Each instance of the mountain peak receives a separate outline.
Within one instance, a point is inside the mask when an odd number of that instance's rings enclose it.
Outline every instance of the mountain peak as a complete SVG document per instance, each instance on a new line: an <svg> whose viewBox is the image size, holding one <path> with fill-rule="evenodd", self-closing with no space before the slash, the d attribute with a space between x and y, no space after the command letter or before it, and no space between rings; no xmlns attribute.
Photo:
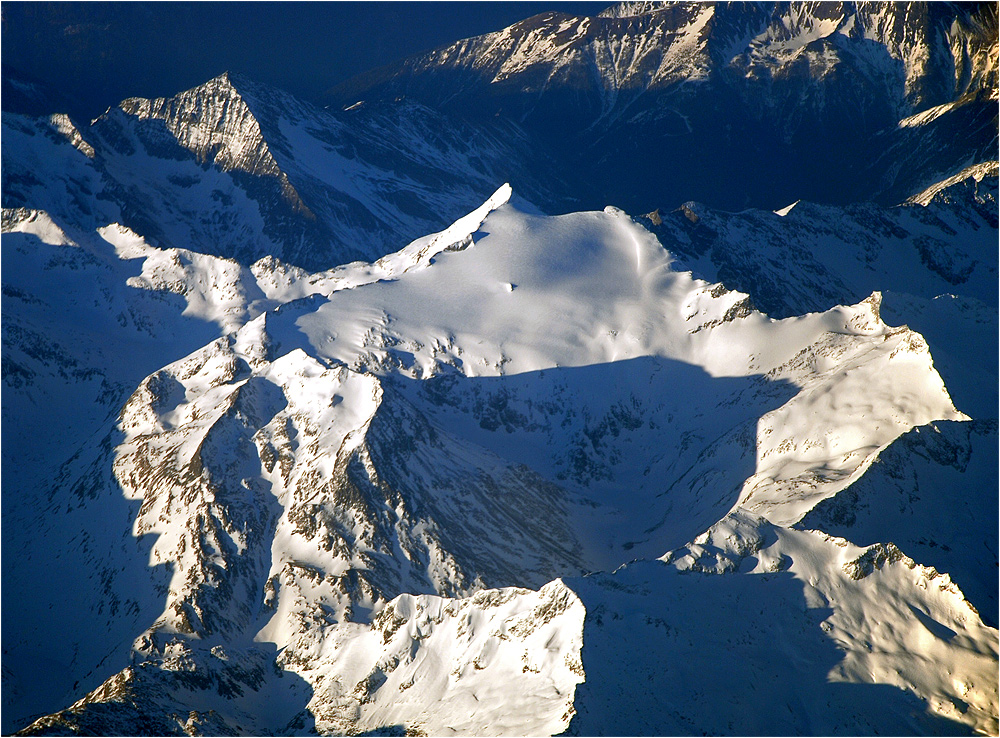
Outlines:
<svg viewBox="0 0 1000 738"><path fill-rule="evenodd" d="M670 0L625 0L600 12L596 17L605 18L614 18L618 19L634 17L651 14L679 4Z"/></svg>
<svg viewBox="0 0 1000 738"><path fill-rule="evenodd" d="M927 150L907 142L912 133L899 122L931 108L959 116L978 115L994 124L979 127L961 144L949 143L924 180L983 159L979 151L995 147L995 106L984 102L996 89L996 24L991 9L948 4L810 3L690 3L638 0L617 4L590 18L545 12L496 32L459 41L339 85L328 100L337 105L396 101L403 97L456 116L512 121L572 165L588 170L587 181L628 181L635 190L613 200L628 211L647 212L653 205L695 199L726 210L752 206L773 210L799 199L839 203L858 198L897 202L913 193L908 172L869 188L857 172L870 170L891 141L907 152ZM725 162L725 181L686 176L708 162ZM803 171L790 181L785 161L802 161ZM611 201L602 195L586 203L590 208Z"/></svg>
<svg viewBox="0 0 1000 738"><path fill-rule="evenodd" d="M353 109L327 111L228 70L171 97L128 100L82 133L67 116L6 115L3 121L3 420L7 422L8 550L19 554L2 581L18 597L4 613L3 733L18 734L409 735L997 733L997 444L997 222L996 103L981 81L995 65L986 31L970 41L960 8L942 4L624 2L593 18L552 11L403 63L383 89L349 97ZM878 178L923 183L910 203L885 208L865 196Z"/></svg>
<svg viewBox="0 0 1000 738"><path fill-rule="evenodd" d="M255 91L256 85L244 76L227 71L205 83L169 98L130 98L120 104L120 110L140 121L161 120L171 135L182 148L193 153L200 163L211 162L224 172L236 171L251 175L278 179L282 197L298 210L308 211L275 158L261 124L261 110L265 108L256 94L246 95L248 89ZM147 130L147 138L156 136Z"/></svg>
<svg viewBox="0 0 1000 738"><path fill-rule="evenodd" d="M227 70L205 82L193 88L187 92L199 91L203 92L216 91L226 91L230 93L234 96L240 96L240 92L237 88L233 73Z"/></svg>
<svg viewBox="0 0 1000 738"><path fill-rule="evenodd" d="M227 70L204 83L193 88L189 92L198 90L203 92L216 91L221 92L226 91L234 97L243 98L247 96L256 97L261 87L260 83L241 73Z"/></svg>

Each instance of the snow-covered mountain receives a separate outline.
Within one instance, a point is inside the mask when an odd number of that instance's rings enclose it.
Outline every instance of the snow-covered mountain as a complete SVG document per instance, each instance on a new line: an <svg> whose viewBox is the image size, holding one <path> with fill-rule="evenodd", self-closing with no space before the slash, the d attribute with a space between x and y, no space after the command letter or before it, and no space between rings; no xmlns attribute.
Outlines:
<svg viewBox="0 0 1000 738"><path fill-rule="evenodd" d="M997 10L995 4L824 2L786 3L626 2L592 18L544 12L501 31L460 41L349 81L328 93L340 105L405 97L460 116L512 120L553 148L591 186L583 201L599 206L611 201L635 213L694 199L723 209L778 208L796 199L839 204L874 198L891 205L966 166L994 158L997 145Z"/></svg>
<svg viewBox="0 0 1000 738"><path fill-rule="evenodd" d="M821 310L842 299L861 299L875 289L900 292L927 299L952 291L995 307L998 278L993 250L997 225L997 162L987 162L946 182L944 187L908 203L889 208L870 203L833 206L798 201L774 212L751 210L731 214L691 201L669 211L658 210L647 215L643 222L660 238L673 244L672 251L688 269L751 294L755 304L774 318Z"/></svg>
<svg viewBox="0 0 1000 738"><path fill-rule="evenodd" d="M523 184L525 194L560 208L559 192L565 190L542 154L517 127L501 121L473 126L447 117L417 103L361 106L351 111L333 113L237 75L226 74L169 99L128 99L85 127L63 115L36 118L3 113L3 205L44 210L62 226L90 230L118 221L165 248L186 248L249 262L270 255L308 269L324 269L357 259L372 260L398 248L398 244L445 225L494 190L497 182L512 179ZM540 169L529 172L527 162Z"/></svg>
<svg viewBox="0 0 1000 738"><path fill-rule="evenodd" d="M652 3L617 6L598 17L577 18L557 13L537 15L505 30L462 41L346 83L321 108L239 75L229 73L168 99L128 99L89 124L60 115L32 118L18 113L33 110L15 95L3 114L3 206L42 209L60 224L90 230L117 221L164 247L189 248L249 263L267 255L315 271L357 259L372 260L454 220L503 181L512 181L521 195L552 213L613 203L637 214L695 199L712 207L776 209L798 199L837 204L873 199L893 205L966 168L997 158L996 6L809 3L795 5Z"/></svg>
<svg viewBox="0 0 1000 738"><path fill-rule="evenodd" d="M168 99L128 99L88 125L60 114L32 118L30 105L3 112L2 321L3 611L2 730L5 734L208 735L992 734L998 732L998 270L996 5L627 2L587 19L550 12L354 80L328 110L230 73Z"/></svg>
<svg viewBox="0 0 1000 738"><path fill-rule="evenodd" d="M875 290L883 292L882 313L919 331L930 343L937 367L960 407L980 418L996 418L997 398L995 376L996 336L997 292L997 162L985 163L949 180L907 204L886 208L867 202L842 207L800 202L774 212L750 210L730 214L691 202L669 212L655 211L641 221L670 246L680 264L705 278L751 294L754 305L776 319L824 309L833 303L858 301Z"/></svg>
<svg viewBox="0 0 1000 738"><path fill-rule="evenodd" d="M27 596L18 618L19 646L6 651L8 710L50 712L26 732L270 734L388 730L490 734L608 732L611 713L633 732L763 730L840 732L996 729L996 634L990 590L967 552L953 550L954 579L915 562L886 540L868 541L882 502L869 501L864 545L828 533L845 519L830 508L880 466L876 459L939 420L964 427L920 334L881 322L879 292L856 304L777 321L753 310L746 295L693 277L641 223L614 209L552 217L512 201L507 187L454 225L378 261L310 275L267 258L249 267L188 251L158 249L120 225L74 243L42 213L7 212L4 255L52 272L5 291L5 310L27 323L40 301L82 304L73 289L44 290L39 285L108 283L110 309L130 308L107 335L131 336L130 316L156 305L161 326L193 323L218 336L141 379L117 416L93 418L56 474L18 479L18 489L45 488L5 513L19 528L4 535L5 553L24 564L4 581ZM5 328L5 356L23 356L22 388L57 406L56 379L42 375L45 358ZM37 573L69 565L71 585L55 610ZM920 512L906 532L913 544L940 536L941 519ZM739 684L726 711L704 697L705 684ZM933 456L922 493L932 508L943 500ZM742 653L747 672L733 672L719 654ZM976 468L986 470L990 449L976 448ZM996 528L972 521L987 545ZM76 348L79 366L102 360ZM766 683L762 709L751 685Z"/></svg>

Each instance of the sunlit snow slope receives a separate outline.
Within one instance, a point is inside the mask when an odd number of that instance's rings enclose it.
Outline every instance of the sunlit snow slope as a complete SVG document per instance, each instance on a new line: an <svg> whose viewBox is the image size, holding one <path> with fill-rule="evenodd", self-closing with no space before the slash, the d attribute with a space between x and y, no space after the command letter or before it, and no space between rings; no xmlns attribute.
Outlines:
<svg viewBox="0 0 1000 738"><path fill-rule="evenodd" d="M14 584L37 601L16 624L25 642L54 663L66 653L78 607L105 647L102 654L76 644L58 695L28 699L45 678L5 645L5 692L15 709L25 732L268 734L393 732L500 735L539 734L964 732L997 730L997 630L964 595L963 581L909 559L907 544L878 537L877 515L865 528L830 529L830 507L868 478L877 459L936 422L963 428L970 418L955 408L920 334L882 322L878 291L853 305L776 320L755 310L746 295L679 271L670 247L616 208L550 217L519 201L506 185L469 216L372 264L356 263L312 275L267 257L250 266L181 249L160 250L121 225L69 236L42 213L5 211L4 267L44 258L70 287L106 272L112 304L141 305L151 296L166 296L163 326L199 325L204 339L136 378L119 414L88 420L31 525L12 533L5 507L4 554L26 562ZM68 608L50 612L37 571L51 571L61 557L76 561ZM26 323L38 298L27 284L3 298ZM35 373L21 380L53 408L60 383ZM39 354L6 331L5 346L29 370ZM70 351L108 375L118 348L101 357ZM931 483L929 504L947 505L946 490ZM73 292L63 288L43 296L62 305ZM963 572L979 597L979 573ZM35 478L20 475L26 498Z"/></svg>

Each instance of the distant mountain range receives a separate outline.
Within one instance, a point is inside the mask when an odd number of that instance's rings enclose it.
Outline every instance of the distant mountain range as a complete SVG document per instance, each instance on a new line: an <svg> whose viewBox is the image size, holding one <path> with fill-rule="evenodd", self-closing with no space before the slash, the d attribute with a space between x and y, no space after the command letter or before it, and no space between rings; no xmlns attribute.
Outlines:
<svg viewBox="0 0 1000 738"><path fill-rule="evenodd" d="M6 115L4 205L42 207L53 216L91 228L116 219L161 243L250 261L269 254L305 268L322 269L355 259L374 259L429 230L443 227L506 180L549 214L612 204L638 214L695 200L720 209L779 208L801 199L834 205L868 200L893 205L972 165L997 158L997 5L809 3L790 5L664 3L616 6L604 16L580 19L551 12L362 77L331 92L325 110L231 73L167 100L127 99L88 126L79 121L40 122ZM53 182L72 171L94 194L54 205ZM37 172L49 161L60 162L51 176ZM88 158L69 153L64 138Z"/></svg>
<svg viewBox="0 0 1000 738"><path fill-rule="evenodd" d="M546 145L580 179L592 186L585 198L587 208L611 203L637 213L694 199L723 209L780 208L798 199L837 204L869 199L892 205L968 165L994 158L997 145L997 6L993 3L729 3L641 2L616 5L597 17L581 18L553 12L535 16L502 31L462 41L361 77L330 91L328 100L339 105L406 98L467 118L511 120Z"/></svg>
<svg viewBox="0 0 1000 738"><path fill-rule="evenodd" d="M166 99L128 99L88 124L61 114L32 116L32 82L5 78L2 146L3 732L33 735L336 735L996 734L998 727L998 177L997 6L993 4L705 3L624 3L588 19L550 12L362 76L313 104L232 73Z"/></svg>

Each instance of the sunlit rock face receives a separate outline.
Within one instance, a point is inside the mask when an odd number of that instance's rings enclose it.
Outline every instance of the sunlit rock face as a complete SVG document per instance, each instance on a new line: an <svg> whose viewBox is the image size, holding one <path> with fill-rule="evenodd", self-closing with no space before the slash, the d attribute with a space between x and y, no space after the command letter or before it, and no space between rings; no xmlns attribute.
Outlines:
<svg viewBox="0 0 1000 738"><path fill-rule="evenodd" d="M588 186L583 197L590 208L612 203L635 213L695 200L728 210L780 208L798 199L838 204L874 199L892 205L969 164L995 158L997 135L997 12L995 6L821 2L783 3L622 3L595 17L576 17L558 12L542 13L503 30L454 43L343 84L329 93L329 101L343 106L405 97L457 115L511 120L555 149Z"/></svg>

